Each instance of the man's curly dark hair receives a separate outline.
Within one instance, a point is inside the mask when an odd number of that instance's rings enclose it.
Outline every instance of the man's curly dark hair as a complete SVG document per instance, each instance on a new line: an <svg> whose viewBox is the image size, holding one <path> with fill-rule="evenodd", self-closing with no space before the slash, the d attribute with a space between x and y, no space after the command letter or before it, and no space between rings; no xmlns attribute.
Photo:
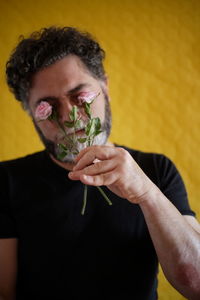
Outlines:
<svg viewBox="0 0 200 300"><path fill-rule="evenodd" d="M28 108L28 93L32 77L36 72L50 65L68 55L73 54L79 57L90 73L94 77L101 80L105 80L105 73L103 65L103 60L105 57L105 52L89 33L80 31L72 27L62 27L64 28L54 27L44 28L31 34L29 38L22 38L18 45L14 50L9 60L6 65L7 82L10 89L14 94L16 99L22 102L24 108Z"/></svg>

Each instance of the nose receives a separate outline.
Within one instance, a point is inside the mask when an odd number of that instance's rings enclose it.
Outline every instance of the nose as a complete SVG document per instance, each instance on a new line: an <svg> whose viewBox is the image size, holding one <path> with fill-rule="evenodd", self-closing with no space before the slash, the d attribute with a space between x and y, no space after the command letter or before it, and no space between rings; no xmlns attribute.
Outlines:
<svg viewBox="0 0 200 300"><path fill-rule="evenodd" d="M63 123L66 121L70 121L69 114L72 109L73 106L69 99L65 98L63 98L59 100L59 103L57 108L58 116L60 122Z"/></svg>

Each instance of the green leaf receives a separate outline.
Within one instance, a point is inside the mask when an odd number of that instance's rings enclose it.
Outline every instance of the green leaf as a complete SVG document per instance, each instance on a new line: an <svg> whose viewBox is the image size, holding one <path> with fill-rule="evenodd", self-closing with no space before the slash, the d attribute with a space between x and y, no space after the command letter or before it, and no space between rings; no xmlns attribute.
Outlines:
<svg viewBox="0 0 200 300"><path fill-rule="evenodd" d="M76 120L74 127L75 125L75 129L82 127L81 126L81 120Z"/></svg>
<svg viewBox="0 0 200 300"><path fill-rule="evenodd" d="M77 142L84 143L87 141L87 138L78 138L77 140L79 141Z"/></svg>
<svg viewBox="0 0 200 300"><path fill-rule="evenodd" d="M65 151L62 152L57 154L57 158L60 160L62 160L67 154L67 152Z"/></svg>
<svg viewBox="0 0 200 300"><path fill-rule="evenodd" d="M67 121L65 121L64 124L66 127L71 128L74 126L74 122L72 121L73 122Z"/></svg>
<svg viewBox="0 0 200 300"><path fill-rule="evenodd" d="M85 133L88 137L90 131L91 123L91 121L89 121L86 126L85 129Z"/></svg>
<svg viewBox="0 0 200 300"><path fill-rule="evenodd" d="M100 130L95 132L95 136L99 135L102 131Z"/></svg>
<svg viewBox="0 0 200 300"><path fill-rule="evenodd" d="M74 156L75 155L79 154L79 152L80 151L76 150L74 151L73 152Z"/></svg>
<svg viewBox="0 0 200 300"><path fill-rule="evenodd" d="M55 109L54 108L51 114L48 118L50 120L54 120L54 121L58 119L57 113Z"/></svg>
<svg viewBox="0 0 200 300"><path fill-rule="evenodd" d="M85 129L85 132L87 136L90 136L94 134L95 132L95 119L91 119L88 123Z"/></svg>
<svg viewBox="0 0 200 300"><path fill-rule="evenodd" d="M99 117L95 118L94 117L95 123L95 130L98 131L101 129L101 122Z"/></svg>
<svg viewBox="0 0 200 300"><path fill-rule="evenodd" d="M103 131L99 130L101 129L101 123L99 118L97 117L98 118L94 118L90 120L89 125L87 129L87 133L85 133L89 136L94 138L96 136Z"/></svg>
<svg viewBox="0 0 200 300"><path fill-rule="evenodd" d="M89 103L85 102L85 104L84 108L85 112L89 118L90 120L91 118L91 108Z"/></svg>
<svg viewBox="0 0 200 300"><path fill-rule="evenodd" d="M78 110L77 106L73 106L71 112L69 114L70 120L74 122L77 120L78 113L77 115L78 112Z"/></svg>
<svg viewBox="0 0 200 300"><path fill-rule="evenodd" d="M60 149L66 152L68 151L67 147L63 144L58 144L59 149Z"/></svg>

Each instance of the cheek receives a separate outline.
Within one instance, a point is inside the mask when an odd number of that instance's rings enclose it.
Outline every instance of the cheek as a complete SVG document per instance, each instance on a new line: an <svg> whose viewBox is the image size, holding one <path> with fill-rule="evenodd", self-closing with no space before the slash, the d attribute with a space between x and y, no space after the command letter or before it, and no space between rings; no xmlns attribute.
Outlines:
<svg viewBox="0 0 200 300"><path fill-rule="evenodd" d="M48 121L37 122L37 125L40 129L46 138L51 139L53 139L55 135L57 129L55 124L53 124L53 122L46 120Z"/></svg>
<svg viewBox="0 0 200 300"><path fill-rule="evenodd" d="M92 106L92 117L98 117L102 120L100 121L104 121L105 117L105 100L103 99L99 99L99 101L96 101L96 104L94 100L94 102Z"/></svg>

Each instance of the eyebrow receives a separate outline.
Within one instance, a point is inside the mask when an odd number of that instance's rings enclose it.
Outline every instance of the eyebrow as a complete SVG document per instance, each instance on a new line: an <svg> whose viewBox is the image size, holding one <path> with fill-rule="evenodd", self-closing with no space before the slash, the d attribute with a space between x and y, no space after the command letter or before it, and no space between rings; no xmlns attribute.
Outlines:
<svg viewBox="0 0 200 300"><path fill-rule="evenodd" d="M91 86L91 84L87 83L83 83L81 84L80 84L74 88L68 91L68 92L66 93L70 95L75 93L81 90L82 88Z"/></svg>
<svg viewBox="0 0 200 300"><path fill-rule="evenodd" d="M71 89L65 94L70 95L71 95L79 91L83 88L85 87L89 87L92 85L88 83L83 83L81 84L80 84L77 86ZM52 96L47 96L45 97L39 98L35 103L35 108L40 102L45 101L49 102L47 101L57 100L60 98Z"/></svg>

